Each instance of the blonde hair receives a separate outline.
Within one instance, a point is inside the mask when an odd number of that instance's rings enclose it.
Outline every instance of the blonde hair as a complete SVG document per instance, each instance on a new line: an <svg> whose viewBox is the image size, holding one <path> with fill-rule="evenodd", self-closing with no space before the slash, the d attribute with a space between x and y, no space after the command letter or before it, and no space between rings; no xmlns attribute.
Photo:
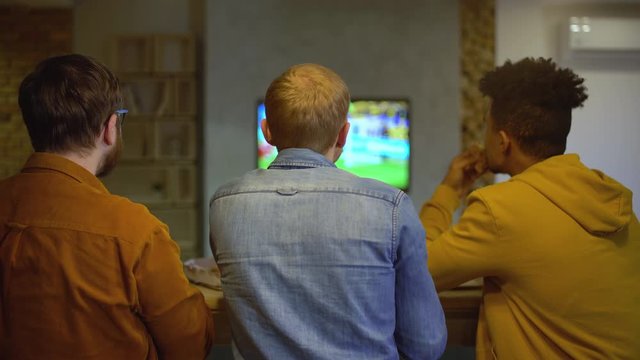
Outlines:
<svg viewBox="0 0 640 360"><path fill-rule="evenodd" d="M317 64L299 64L291 67L272 82L267 91L265 99L266 116L271 137L271 143L280 150L288 148L307 148L320 153L325 153L333 146L339 131L346 121L350 100L348 88L342 79L332 70Z"/></svg>

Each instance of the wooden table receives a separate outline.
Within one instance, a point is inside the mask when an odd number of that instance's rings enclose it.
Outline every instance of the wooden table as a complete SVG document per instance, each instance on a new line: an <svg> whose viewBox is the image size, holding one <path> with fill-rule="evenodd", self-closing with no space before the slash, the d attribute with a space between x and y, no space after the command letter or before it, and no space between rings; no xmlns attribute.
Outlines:
<svg viewBox="0 0 640 360"><path fill-rule="evenodd" d="M447 346L464 346L475 347L475 341L479 310L482 299L482 289L478 287L473 288L459 288L440 292L439 296L445 315L448 332L448 339Z"/></svg>
<svg viewBox="0 0 640 360"><path fill-rule="evenodd" d="M448 346L475 346L475 338L479 308L481 301L481 288L460 288L439 293L440 299L444 310L447 323L448 333ZM213 289L197 285L193 285L204 295L205 301L211 310L214 318L215 330L214 344L229 344L231 341L231 331L226 313L223 294L220 289Z"/></svg>

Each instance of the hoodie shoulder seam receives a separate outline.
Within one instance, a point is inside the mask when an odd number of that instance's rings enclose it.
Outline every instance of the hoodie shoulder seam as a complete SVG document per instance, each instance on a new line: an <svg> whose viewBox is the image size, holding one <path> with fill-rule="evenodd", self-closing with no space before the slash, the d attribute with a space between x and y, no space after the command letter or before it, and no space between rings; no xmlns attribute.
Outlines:
<svg viewBox="0 0 640 360"><path fill-rule="evenodd" d="M500 227L498 226L496 217L489 203L485 197L482 193L482 191L476 191L475 194L477 197L482 203L486 208L491 218L497 236L497 240L502 238L501 230L500 232Z"/></svg>

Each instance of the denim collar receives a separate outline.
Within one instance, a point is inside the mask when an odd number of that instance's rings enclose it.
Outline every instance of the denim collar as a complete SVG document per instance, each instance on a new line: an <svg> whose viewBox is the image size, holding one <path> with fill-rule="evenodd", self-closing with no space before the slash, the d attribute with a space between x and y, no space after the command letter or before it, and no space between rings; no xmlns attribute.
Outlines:
<svg viewBox="0 0 640 360"><path fill-rule="evenodd" d="M309 149L303 148L287 148L279 152L275 160L270 164L269 169L289 169L293 168L297 169L306 168L331 167L336 167L334 163L330 161L324 156Z"/></svg>

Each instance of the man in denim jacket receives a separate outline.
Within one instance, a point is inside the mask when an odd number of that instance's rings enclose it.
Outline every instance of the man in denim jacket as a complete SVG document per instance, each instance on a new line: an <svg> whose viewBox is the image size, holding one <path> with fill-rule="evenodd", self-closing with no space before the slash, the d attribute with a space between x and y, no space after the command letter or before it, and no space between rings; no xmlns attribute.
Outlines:
<svg viewBox="0 0 640 360"><path fill-rule="evenodd" d="M347 118L349 95L346 85L336 73L320 65L305 64L292 67L272 82L265 96L266 116L261 125L265 138L279 150L278 156L267 170L255 170L221 187L212 198L210 220L212 250L219 266L233 334L235 356L247 359L435 359L442 354L446 341L446 330L443 313L426 264L425 234L411 201L405 193L375 180L360 178L337 168L334 163L340 157L349 129Z"/></svg>

